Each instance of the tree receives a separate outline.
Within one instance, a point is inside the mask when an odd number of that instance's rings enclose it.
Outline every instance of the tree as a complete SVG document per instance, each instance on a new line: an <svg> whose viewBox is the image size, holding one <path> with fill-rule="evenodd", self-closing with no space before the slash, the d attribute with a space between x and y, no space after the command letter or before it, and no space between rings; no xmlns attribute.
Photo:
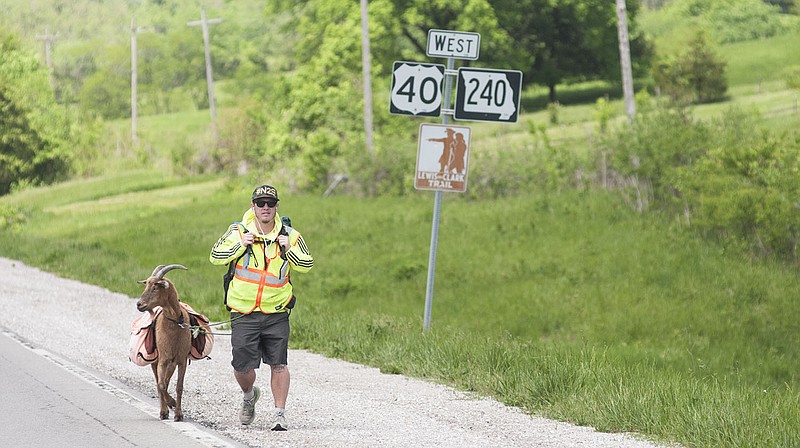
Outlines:
<svg viewBox="0 0 800 448"><path fill-rule="evenodd" d="M8 193L15 184L24 183L36 184L49 183L66 178L69 173L71 160L66 144L71 128L65 112L55 102L46 71L40 65L34 55L24 52L14 36L0 34L0 195Z"/></svg>
<svg viewBox="0 0 800 448"><path fill-rule="evenodd" d="M550 103L557 101L556 86L563 82L597 79L616 81L620 79L620 60L618 52L617 18L614 3L606 0L494 0L493 5L500 25L509 35L514 53L512 66L523 71L525 84L540 84L548 87ZM637 28L635 19L640 7L638 2L627 2L632 67L634 74L642 74L649 65L652 48Z"/></svg>
<svg viewBox="0 0 800 448"><path fill-rule="evenodd" d="M690 42L688 47L685 51L668 58L654 65L653 72L654 80L663 93L668 95L673 103L679 104L712 102L723 99L727 91L726 66L725 62L718 59L707 43L703 33L698 33Z"/></svg>
<svg viewBox="0 0 800 448"><path fill-rule="evenodd" d="M410 48L406 49L404 56L411 55L425 58L427 42L427 32L431 29L439 29L481 33L480 66L494 66L498 68L506 68L509 61L511 44L508 35L499 22L497 12L491 0L391 0L397 14L397 23Z"/></svg>

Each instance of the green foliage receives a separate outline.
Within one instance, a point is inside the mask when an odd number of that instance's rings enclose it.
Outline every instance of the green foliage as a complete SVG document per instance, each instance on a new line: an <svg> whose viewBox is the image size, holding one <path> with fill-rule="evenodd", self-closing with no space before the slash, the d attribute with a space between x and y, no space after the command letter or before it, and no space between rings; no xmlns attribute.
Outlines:
<svg viewBox="0 0 800 448"><path fill-rule="evenodd" d="M770 256L794 262L798 259L797 246L800 229L800 216L797 199L800 195L797 177L800 172L800 141L774 136L759 128L753 114L733 109L712 122L712 134L717 136L702 159L693 166L683 168L679 173L681 194L692 211L692 226L726 243L739 246L758 256Z"/></svg>
<svg viewBox="0 0 800 448"><path fill-rule="evenodd" d="M779 8L761 0L675 0L670 2L658 13L661 24L658 28L658 32L666 37L679 38L681 32L685 32L686 27L695 30L706 30L710 34L714 41L721 44L759 39L775 36L787 30Z"/></svg>
<svg viewBox="0 0 800 448"><path fill-rule="evenodd" d="M14 185L23 182L34 185L54 182L66 178L70 169L71 158L68 146L72 126L65 109L56 105L47 75L32 55L22 50L18 42L10 35L0 33L0 162L0 195L8 193Z"/></svg>
<svg viewBox="0 0 800 448"><path fill-rule="evenodd" d="M782 13L797 13L796 9L795 9L797 5L795 0L764 0L765 3L779 7Z"/></svg>
<svg viewBox="0 0 800 448"><path fill-rule="evenodd" d="M709 24L719 42L724 43L761 39L774 36L783 32L784 28L781 22L778 7L773 7L760 0L733 0L723 1L716 0L708 3L713 5L708 13Z"/></svg>
<svg viewBox="0 0 800 448"><path fill-rule="evenodd" d="M290 171L292 182L304 189L321 191L330 183L332 176L344 173L365 192L398 190L396 167L382 161L397 160L398 145L394 137L405 139L414 123L409 120L394 121L389 117L387 99L377 96L373 102L373 128L375 132L375 154L368 154L364 134L360 36L360 8L353 2L308 2L302 6L302 14L292 24L302 37L297 46L298 70L274 80L266 94L267 99L261 119L266 128L266 136L259 150L262 163L277 164ZM387 48L395 48L391 18L396 15L389 1L370 2L371 21L376 29L372 45L375 54L387 53ZM373 78L392 65L376 58L373 68ZM372 173L379 178L367 179L365 173ZM274 110L282 111L276 117ZM326 20L314 20L322 16ZM387 87L385 81L377 81Z"/></svg>
<svg viewBox="0 0 800 448"><path fill-rule="evenodd" d="M800 65L791 66L784 70L785 76L786 85L788 88L800 90Z"/></svg>
<svg viewBox="0 0 800 448"><path fill-rule="evenodd" d="M550 89L549 102L557 101L555 88L557 84L564 82L601 79L615 81L619 80L620 66L616 10L607 0L572 0L555 2L546 0L507 0L493 3L499 24L509 35L514 54L510 65L525 71L524 83L545 85ZM627 2L630 47L635 73L640 74L646 72L653 49L638 28L636 20L640 2Z"/></svg>
<svg viewBox="0 0 800 448"><path fill-rule="evenodd" d="M713 40L718 43L730 43L761 39L776 36L792 28L791 24L797 24L797 19L792 20L782 15L780 7L771 5L761 0L675 0L668 3L656 13L651 12L645 15L644 23L659 41L666 43L670 41L684 42L686 36L701 30L708 32Z"/></svg>
<svg viewBox="0 0 800 448"><path fill-rule="evenodd" d="M621 127L601 146L612 154L612 168L624 178L635 182L619 181L619 186L652 195L658 208L680 216L679 221L691 229L737 251L745 250L756 256L796 262L800 214L797 207L800 190L796 181L800 168L800 144L797 137L773 135L759 126L757 114L730 108L718 118L704 123L676 110L657 108L651 113L639 113L631 126Z"/></svg>
<svg viewBox="0 0 800 448"><path fill-rule="evenodd" d="M619 127L609 138L605 144L611 155L612 165L617 172L624 177L630 176L651 185L657 198L665 202L669 202L675 187L671 180L673 169L693 164L705 151L708 138L708 131L703 123L695 120L682 111L663 108L659 108L650 113L639 113L631 125Z"/></svg>
<svg viewBox="0 0 800 448"><path fill-rule="evenodd" d="M503 7L500 3L483 0L392 0L393 9L396 13L397 27L409 42L401 47L401 52L393 54L385 53L381 63L385 65L390 61L397 59L398 54L407 60L417 60L426 54L427 30L432 29L459 30L481 33L480 59L483 65L494 66L503 66L509 63L508 58L512 52L512 42L502 24L499 15Z"/></svg>
<svg viewBox="0 0 800 448"><path fill-rule="evenodd" d="M604 134L607 132L610 119L616 114L616 108L611 105L607 98L598 98L595 104L595 118L597 119L600 132Z"/></svg>
<svg viewBox="0 0 800 448"><path fill-rule="evenodd" d="M94 113L106 119L130 118L131 114L131 107L130 94L126 96L119 94L126 90L130 91L130 80L119 76L111 76L107 73L101 72L96 72L85 79L82 85L80 93L78 97L81 107Z"/></svg>
<svg viewBox="0 0 800 448"><path fill-rule="evenodd" d="M26 216L18 207L6 204L0 204L0 230L20 231L26 220Z"/></svg>
<svg viewBox="0 0 800 448"><path fill-rule="evenodd" d="M703 34L699 32L690 43L687 50L656 63L653 68L653 77L656 84L664 94L668 95L673 103L680 105L718 101L723 99L727 91L727 81L725 73L726 66L709 47Z"/></svg>

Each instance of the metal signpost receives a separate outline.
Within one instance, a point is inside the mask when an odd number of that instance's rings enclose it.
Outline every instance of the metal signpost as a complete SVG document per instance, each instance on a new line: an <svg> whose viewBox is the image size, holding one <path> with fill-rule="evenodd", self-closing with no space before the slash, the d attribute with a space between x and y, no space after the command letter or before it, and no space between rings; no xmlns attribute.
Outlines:
<svg viewBox="0 0 800 448"><path fill-rule="evenodd" d="M466 192L471 127L449 125L449 114L458 120L491 121L511 123L518 121L522 75L521 71L462 68L454 71L454 59L478 60L481 37L478 33L431 29L428 33L426 54L430 57L447 58L447 68L441 65L399 61L394 63L391 93L390 110L391 114L433 117L442 116L442 125L424 124L420 126L415 182L415 188L421 190L434 190L435 194L423 329L428 332L430 328L441 203L443 191ZM451 108L453 80L457 75L458 81L455 110ZM444 78L444 97L442 100L442 82Z"/></svg>

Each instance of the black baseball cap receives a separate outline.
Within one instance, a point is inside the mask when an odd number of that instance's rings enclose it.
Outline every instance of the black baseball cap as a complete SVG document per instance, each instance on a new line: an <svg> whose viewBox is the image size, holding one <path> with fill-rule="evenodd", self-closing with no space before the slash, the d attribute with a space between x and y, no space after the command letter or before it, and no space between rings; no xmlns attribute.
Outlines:
<svg viewBox="0 0 800 448"><path fill-rule="evenodd" d="M258 199L269 198L279 200L277 190L273 186L269 185L263 185L258 187L253 191L252 196L252 202Z"/></svg>

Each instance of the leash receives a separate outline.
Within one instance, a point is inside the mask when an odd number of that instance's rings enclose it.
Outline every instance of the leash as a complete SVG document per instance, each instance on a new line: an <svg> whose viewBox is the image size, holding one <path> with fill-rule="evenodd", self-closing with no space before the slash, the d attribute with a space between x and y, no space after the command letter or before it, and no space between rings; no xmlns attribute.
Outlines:
<svg viewBox="0 0 800 448"><path fill-rule="evenodd" d="M175 322L179 327L190 330L195 338L200 334L208 334L224 336L231 336L231 333L221 333L217 332L209 331L204 328L208 327L212 327L225 325L231 323L236 320L245 316L245 314L241 314L235 318L230 319L226 321L211 323L204 325L191 325L182 323Z"/></svg>

